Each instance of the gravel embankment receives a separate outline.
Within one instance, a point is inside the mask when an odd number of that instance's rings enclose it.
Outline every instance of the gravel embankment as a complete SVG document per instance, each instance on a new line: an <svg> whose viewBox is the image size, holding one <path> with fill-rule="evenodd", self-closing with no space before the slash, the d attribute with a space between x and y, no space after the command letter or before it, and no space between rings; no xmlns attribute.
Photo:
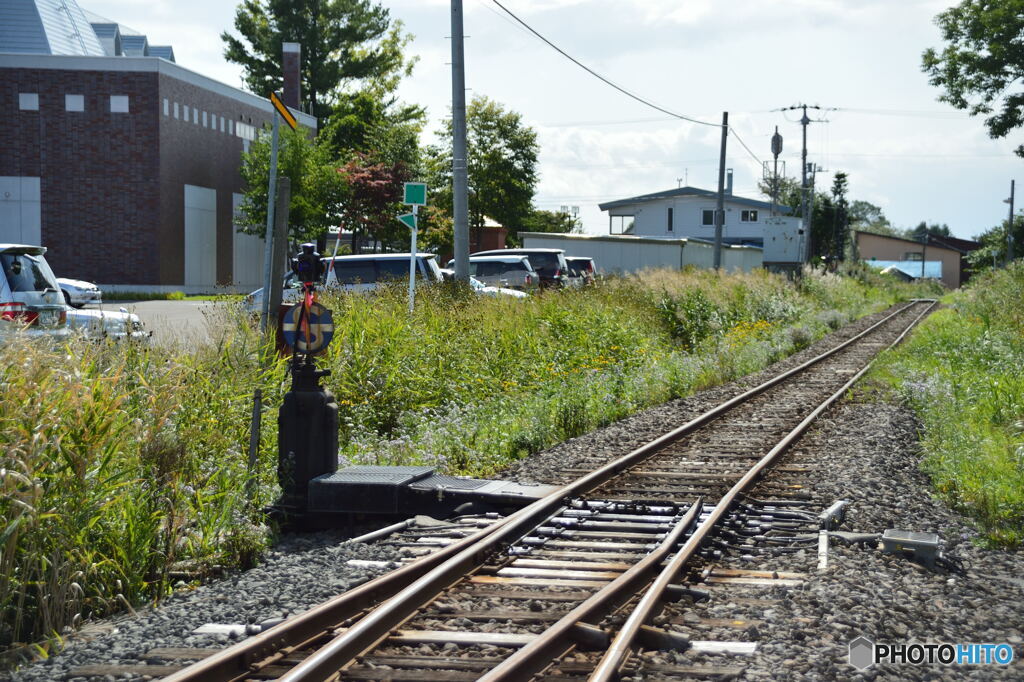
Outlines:
<svg viewBox="0 0 1024 682"><path fill-rule="evenodd" d="M917 436L919 425L909 409L886 403L845 401L796 447L787 463L819 466L827 474L814 478L814 498L826 504L839 499L850 500L845 529L878 533L890 528L939 533L946 553L964 561L965 574L927 570L897 556L855 546L831 545L826 571L816 572L817 548L810 549L805 556L771 560L759 567L809 572L804 589L780 590L771 596L781 601L758 631L760 647L743 677L754 680L871 679L1023 679L1024 667L1016 662L1010 666L881 665L858 675L848 664L848 642L862 635L877 643L1011 643L1018 662L1024 651L1024 552L985 550L975 542L978 534L963 518L931 495L927 478L919 469L920 452Z"/></svg>
<svg viewBox="0 0 1024 682"><path fill-rule="evenodd" d="M850 525L857 530L879 531L891 527L940 531L950 551L972 563L966 577L954 577L916 570L902 560L859 549L832 548L830 570L809 580L804 589L780 596L785 601L759 630L760 651L750 662L745 676L751 679L831 679L852 677L853 669L846 665L846 643L858 634L891 641L912 637L930 641L1016 642L1018 655L1024 612L1024 581L1016 576L1021 567L1021 553L986 552L971 545L972 532L955 513L930 498L926 481L917 468L916 426L910 413L895 406L848 403L834 411L822 428L807 437L794 456L816 457L828 462L829 478L816 482L816 493L821 499L851 499ZM341 534L320 534L284 537L259 567L170 597L161 606L93 626L70 638L65 653L15 673L13 680L63 680L70 667L103 663L138 663L137 655L155 647L209 647L229 642L227 635L191 635L193 629L207 623L260 623L303 610L386 570L349 565L350 560L395 561L398 551L374 545L341 544ZM724 386L645 411L587 435L569 441L512 466L501 477L513 480L551 483L566 480L560 472L587 457L620 455L787 367L794 366L876 321L880 314L857 321L807 349L763 371ZM969 674L989 678L994 671L987 669L938 669L905 667L883 669L889 677L930 678L944 674L956 678Z"/></svg>

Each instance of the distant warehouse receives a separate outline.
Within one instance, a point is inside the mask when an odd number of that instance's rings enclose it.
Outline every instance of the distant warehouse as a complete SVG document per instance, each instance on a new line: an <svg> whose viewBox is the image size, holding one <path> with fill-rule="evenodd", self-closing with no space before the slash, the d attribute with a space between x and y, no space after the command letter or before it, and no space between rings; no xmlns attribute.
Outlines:
<svg viewBox="0 0 1024 682"><path fill-rule="evenodd" d="M241 196L240 157L274 112L270 101L177 66L171 46L150 46L147 37L110 20L86 13L72 0L0 0L0 149L0 242L40 244L48 248L47 259L58 275L90 280L103 284L159 290L209 291L218 286L251 288L261 280L261 239L237 233L234 218ZM299 100L297 73L286 81L285 101L295 110ZM295 111L301 124L315 130L315 118ZM298 45L286 44L296 58L284 61L298 66Z"/></svg>

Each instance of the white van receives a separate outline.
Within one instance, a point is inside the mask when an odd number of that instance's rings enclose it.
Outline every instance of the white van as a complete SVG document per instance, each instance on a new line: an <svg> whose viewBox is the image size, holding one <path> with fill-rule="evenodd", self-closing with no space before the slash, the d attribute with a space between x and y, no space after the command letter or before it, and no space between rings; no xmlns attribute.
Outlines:
<svg viewBox="0 0 1024 682"><path fill-rule="evenodd" d="M319 285L325 288L340 287L346 290L365 291L376 289L380 283L391 281L408 281L410 253L389 254L364 254L323 258L324 274ZM442 275L434 254L417 252L417 281L431 283L442 282ZM292 272L285 277L282 304L293 304L301 301L301 284ZM245 297L243 305L248 312L259 314L262 308L263 290L262 287Z"/></svg>
<svg viewBox="0 0 1024 682"><path fill-rule="evenodd" d="M65 336L69 334L67 327L65 302L55 277L43 255L46 251L46 247L14 244L0 244L0 336L19 331L35 336Z"/></svg>

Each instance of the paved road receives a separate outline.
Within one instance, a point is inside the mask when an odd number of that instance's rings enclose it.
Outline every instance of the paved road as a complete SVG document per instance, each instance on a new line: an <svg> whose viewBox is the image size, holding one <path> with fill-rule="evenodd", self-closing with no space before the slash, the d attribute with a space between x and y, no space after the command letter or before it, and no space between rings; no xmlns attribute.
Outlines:
<svg viewBox="0 0 1024 682"><path fill-rule="evenodd" d="M152 301L124 302L103 302L104 309L116 310L122 307L138 315L147 330L153 330L153 342L162 345L180 344L186 348L211 339L208 316L215 316L218 307L224 305L208 301L177 301L156 300Z"/></svg>

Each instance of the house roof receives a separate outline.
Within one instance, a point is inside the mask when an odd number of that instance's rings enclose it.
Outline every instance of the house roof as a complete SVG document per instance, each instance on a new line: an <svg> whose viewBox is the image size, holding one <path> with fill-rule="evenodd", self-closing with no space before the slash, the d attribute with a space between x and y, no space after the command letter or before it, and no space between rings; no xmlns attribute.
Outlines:
<svg viewBox="0 0 1024 682"><path fill-rule="evenodd" d="M878 233L859 230L855 230L855 234L858 238L861 235L868 235L915 245L921 247L922 242ZM934 239L930 239L928 245L929 248L943 249L960 253L964 251L955 247L943 245L944 244L935 243Z"/></svg>
<svg viewBox="0 0 1024 682"><path fill-rule="evenodd" d="M962 255L982 248L982 244L976 241L963 239L950 236L929 235L929 245L936 245L959 251Z"/></svg>
<svg viewBox="0 0 1024 682"><path fill-rule="evenodd" d="M599 209L604 210L634 204L679 197L692 196L716 198L718 192L694 187L686 186L599 204ZM758 200L745 198L734 195L727 194L725 198L727 202L765 210L770 210L773 204ZM776 205L777 209L783 213L789 214L793 213L793 208L785 205Z"/></svg>

